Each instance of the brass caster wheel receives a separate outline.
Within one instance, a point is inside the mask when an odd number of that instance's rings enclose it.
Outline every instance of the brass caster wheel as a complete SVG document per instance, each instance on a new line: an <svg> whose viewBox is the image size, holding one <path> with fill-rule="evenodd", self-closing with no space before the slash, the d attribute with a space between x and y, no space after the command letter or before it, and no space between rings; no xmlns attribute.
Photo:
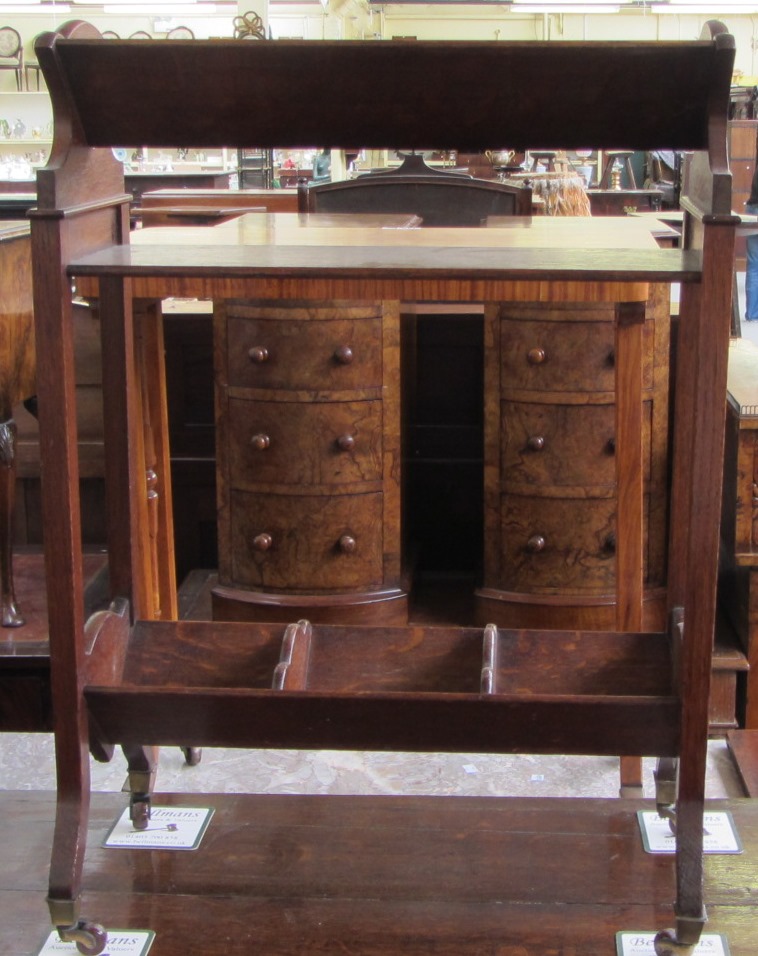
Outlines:
<svg viewBox="0 0 758 956"><path fill-rule="evenodd" d="M657 933L654 939L654 948L655 956L692 956L698 943L681 943L677 941L675 929L667 929Z"/></svg>
<svg viewBox="0 0 758 956"><path fill-rule="evenodd" d="M101 925L80 919L73 927L59 927L58 932L60 939L65 942L75 942L78 951L86 956L97 956L103 952L107 943L107 932Z"/></svg>
<svg viewBox="0 0 758 956"><path fill-rule="evenodd" d="M202 748L190 747L184 747L186 748L181 748L184 755L186 764L189 766L197 766L201 762L202 756Z"/></svg>
<svg viewBox="0 0 758 956"><path fill-rule="evenodd" d="M150 795L140 795L132 798L130 805L130 819L135 830L144 830L148 827L151 815L151 808Z"/></svg>

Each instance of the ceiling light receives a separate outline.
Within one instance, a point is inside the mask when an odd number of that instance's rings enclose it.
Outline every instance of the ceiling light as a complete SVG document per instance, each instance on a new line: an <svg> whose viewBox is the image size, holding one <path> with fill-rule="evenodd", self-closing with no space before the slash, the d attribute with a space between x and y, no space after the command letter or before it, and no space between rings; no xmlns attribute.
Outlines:
<svg viewBox="0 0 758 956"><path fill-rule="evenodd" d="M167 7L166 14L170 16L180 15L199 16L216 13L216 4L203 2L194 3L193 0L160 0L156 3L149 4L144 0L120 0L113 4L106 4L103 8L103 12L107 14L144 14L155 16L157 9Z"/></svg>
<svg viewBox="0 0 758 956"><path fill-rule="evenodd" d="M620 13L620 4L610 4L605 0L602 3L584 0L578 4L575 0L557 0L551 0L547 3L536 0L513 0L512 13L596 13ZM627 0L620 0L621 4Z"/></svg>
<svg viewBox="0 0 758 956"><path fill-rule="evenodd" d="M8 3L0 2L0 13L4 14L11 13L20 13L24 14L45 13L50 14L69 13L71 9L69 2L57 2L57 0L46 0L46 2L41 2L41 0L13 0L13 3Z"/></svg>
<svg viewBox="0 0 758 956"><path fill-rule="evenodd" d="M515 6L546 7L557 7L561 8L570 7L580 7L584 8L599 7L610 7L617 8L622 5L630 4L633 0L614 0L609 4L608 0L580 0L580 3L575 0L549 0L549 2L540 2L540 0L510 0Z"/></svg>
<svg viewBox="0 0 758 956"><path fill-rule="evenodd" d="M705 0L701 3L690 0L669 0L665 3L652 3L650 9L653 14L692 14L704 16L719 16L725 13L745 14L758 13L758 0L732 0L728 3L720 3L717 9L714 8L713 0Z"/></svg>
<svg viewBox="0 0 758 956"><path fill-rule="evenodd" d="M714 12L721 12L724 6L732 8L743 8L758 9L758 4L757 0L731 0L726 4L718 3L718 9L716 10L713 0L667 0L669 6L676 6L699 7Z"/></svg>

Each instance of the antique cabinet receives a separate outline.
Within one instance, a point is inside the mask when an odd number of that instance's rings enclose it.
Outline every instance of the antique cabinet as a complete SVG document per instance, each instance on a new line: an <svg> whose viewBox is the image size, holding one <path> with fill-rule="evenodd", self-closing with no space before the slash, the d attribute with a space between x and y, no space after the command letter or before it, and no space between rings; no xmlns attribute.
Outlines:
<svg viewBox="0 0 758 956"><path fill-rule="evenodd" d="M490 304L485 319L485 529L483 585L477 591L479 618L513 626L612 626L616 612L616 548L618 509L616 474L616 404L632 396L616 397L614 310L612 303L573 302L553 304ZM668 456L668 369L669 313L666 287L652 286L646 309L642 341L642 373L644 481L644 623L650 630L662 626L664 610Z"/></svg>
<svg viewBox="0 0 758 956"><path fill-rule="evenodd" d="M744 676L742 697L744 728L758 730L758 584L758 349L752 341L737 338L730 342L723 499L719 593L727 625L736 635L747 657L749 669Z"/></svg>
<svg viewBox="0 0 758 956"><path fill-rule="evenodd" d="M400 624L407 620L407 592L402 588L400 501L401 486L399 324L398 306L389 303L225 301L217 305L215 317L219 579L213 593L214 618L233 620L289 620L294 612L318 620L356 620L367 615Z"/></svg>

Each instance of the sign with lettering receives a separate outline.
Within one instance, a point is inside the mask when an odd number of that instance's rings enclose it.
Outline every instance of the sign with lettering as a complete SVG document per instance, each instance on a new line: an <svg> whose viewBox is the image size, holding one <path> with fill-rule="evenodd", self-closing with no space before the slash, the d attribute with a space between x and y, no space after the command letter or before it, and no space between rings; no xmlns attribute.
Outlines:
<svg viewBox="0 0 758 956"><path fill-rule="evenodd" d="M147 930L129 930L111 929L107 931L108 936L105 949L101 956L146 956L155 937L155 932ZM60 941L57 931L52 931L42 947L38 952L36 956L62 956L62 954L79 954L76 943Z"/></svg>
<svg viewBox="0 0 758 956"><path fill-rule="evenodd" d="M727 812L705 812L703 816L703 852L710 854L737 854L742 852L743 848L731 814ZM656 811L638 811L638 820L644 848L649 853L675 853L675 837L668 820L659 816Z"/></svg>
<svg viewBox="0 0 758 956"><path fill-rule="evenodd" d="M617 956L655 956L654 941L656 933L652 932L621 932L616 935L617 949ZM730 956L730 951L726 937L720 934L703 934L692 952L692 956Z"/></svg>
<svg viewBox="0 0 758 956"><path fill-rule="evenodd" d="M214 812L212 808L167 807L154 806L146 829L137 830L132 826L128 807L114 824L103 842L103 846L109 848L192 850L198 848Z"/></svg>

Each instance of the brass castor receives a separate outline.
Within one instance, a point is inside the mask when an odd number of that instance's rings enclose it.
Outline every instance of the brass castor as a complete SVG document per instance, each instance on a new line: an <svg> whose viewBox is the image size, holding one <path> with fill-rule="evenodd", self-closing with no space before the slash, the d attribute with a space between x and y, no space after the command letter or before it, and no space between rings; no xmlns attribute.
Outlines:
<svg viewBox="0 0 758 956"><path fill-rule="evenodd" d="M133 794L130 803L130 819L135 830L143 830L147 829L151 815L151 800L149 794Z"/></svg>
<svg viewBox="0 0 758 956"><path fill-rule="evenodd" d="M105 929L99 924L80 919L73 927L58 927L58 933L61 940L65 942L75 942L78 951L86 956L97 956L103 952L106 946L108 937Z"/></svg>

